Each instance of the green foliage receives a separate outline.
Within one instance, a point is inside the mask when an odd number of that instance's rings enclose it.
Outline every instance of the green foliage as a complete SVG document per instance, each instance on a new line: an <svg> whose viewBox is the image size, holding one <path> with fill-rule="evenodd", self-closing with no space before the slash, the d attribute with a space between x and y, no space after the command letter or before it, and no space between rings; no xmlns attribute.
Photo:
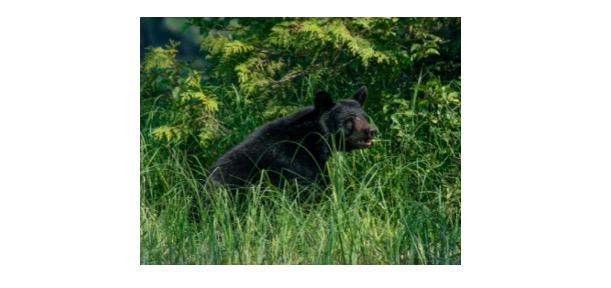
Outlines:
<svg viewBox="0 0 611 288"><path fill-rule="evenodd" d="M201 73L192 69L188 65L176 59L177 49L179 42L170 41L164 48L158 47L149 47L142 63L140 72L141 84L141 125L151 127L141 127L141 129L149 129L151 133L157 140L171 142L186 140L193 140L200 143L204 143L213 136L217 128L217 123L213 113L218 111L218 103L214 93L202 86Z"/></svg>
<svg viewBox="0 0 611 288"><path fill-rule="evenodd" d="M214 70L214 78L223 81L229 80L236 84L247 94L271 90L294 91L299 82L295 78L310 75L315 77L322 86L331 87L352 86L366 84L377 89L387 86L393 86L395 90L406 87L404 82L408 68L416 62L427 59L431 56L442 56L440 46L448 41L434 34L443 29L451 29L460 24L459 19L454 21L444 21L434 18L241 18L237 19L221 18L190 18L187 25L198 27L204 38L202 49L208 52L207 58ZM351 80L346 83L346 76Z"/></svg>
<svg viewBox="0 0 611 288"><path fill-rule="evenodd" d="M392 145L395 151L401 151L399 155L407 161L414 160L419 169L427 173L438 173L440 177L432 177L428 179L434 187L441 187L445 192L444 204L452 205L452 209L460 209L460 160L461 142L460 81L455 81L445 84L438 78L431 74L425 76L420 75L418 83L414 86L412 97L408 100L387 95L381 119L384 122L389 122L390 133L393 137ZM413 173L410 178L416 181ZM431 197L424 196L427 200Z"/></svg>

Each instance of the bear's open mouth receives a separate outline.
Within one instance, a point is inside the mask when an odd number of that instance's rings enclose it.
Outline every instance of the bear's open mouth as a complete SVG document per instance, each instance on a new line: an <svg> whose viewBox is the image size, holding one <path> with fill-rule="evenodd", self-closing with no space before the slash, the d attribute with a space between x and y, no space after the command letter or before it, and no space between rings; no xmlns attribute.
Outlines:
<svg viewBox="0 0 611 288"><path fill-rule="evenodd" d="M372 138L367 138L365 139L361 139L356 141L357 146L358 146L362 148L366 148L370 146L371 146L372 142Z"/></svg>

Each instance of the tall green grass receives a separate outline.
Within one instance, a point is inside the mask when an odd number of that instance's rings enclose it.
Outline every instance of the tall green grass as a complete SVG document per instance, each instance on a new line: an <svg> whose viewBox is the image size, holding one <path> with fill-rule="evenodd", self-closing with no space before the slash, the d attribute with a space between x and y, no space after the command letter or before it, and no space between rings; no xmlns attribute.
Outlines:
<svg viewBox="0 0 611 288"><path fill-rule="evenodd" d="M218 118L228 126L233 125L236 129L222 138L202 145L201 155L194 155L176 145L164 144L149 135L150 125L145 116L141 129L141 227L140 264L460 264L461 254L460 167L450 167L457 173L447 173L448 169L439 169L445 159L432 159L438 154L410 156L396 147L423 145L430 151L448 148L434 138L426 139L413 139L397 145L393 132L378 123L379 137L371 148L347 153L335 152L328 163L331 183L328 187L277 187L261 184L249 187L244 201L236 202L223 190L200 194L205 188L207 166L254 127L245 127L243 120L265 122L257 109L248 109L243 101L233 100L222 105ZM242 99L237 90L226 90L226 99ZM295 191L304 191L318 197L295 197ZM379 111L368 111L374 121ZM460 149L449 152L459 159Z"/></svg>

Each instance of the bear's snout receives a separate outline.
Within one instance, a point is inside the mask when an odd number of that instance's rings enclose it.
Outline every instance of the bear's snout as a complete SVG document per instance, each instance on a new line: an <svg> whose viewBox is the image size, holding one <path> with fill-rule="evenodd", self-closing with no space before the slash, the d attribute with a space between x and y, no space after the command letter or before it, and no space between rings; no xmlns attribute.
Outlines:
<svg viewBox="0 0 611 288"><path fill-rule="evenodd" d="M372 128L369 128L368 134L370 138L373 138L374 136L378 131L379 130L374 127L370 127Z"/></svg>

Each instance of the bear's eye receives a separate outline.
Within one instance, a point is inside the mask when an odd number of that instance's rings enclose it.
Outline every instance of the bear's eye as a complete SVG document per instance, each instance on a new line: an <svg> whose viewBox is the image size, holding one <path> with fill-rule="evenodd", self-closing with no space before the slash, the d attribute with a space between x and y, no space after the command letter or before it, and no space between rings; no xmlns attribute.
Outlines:
<svg viewBox="0 0 611 288"><path fill-rule="evenodd" d="M351 130L353 128L356 117L357 119L358 117L351 115L352 116L348 116L344 121L344 125L346 130Z"/></svg>

